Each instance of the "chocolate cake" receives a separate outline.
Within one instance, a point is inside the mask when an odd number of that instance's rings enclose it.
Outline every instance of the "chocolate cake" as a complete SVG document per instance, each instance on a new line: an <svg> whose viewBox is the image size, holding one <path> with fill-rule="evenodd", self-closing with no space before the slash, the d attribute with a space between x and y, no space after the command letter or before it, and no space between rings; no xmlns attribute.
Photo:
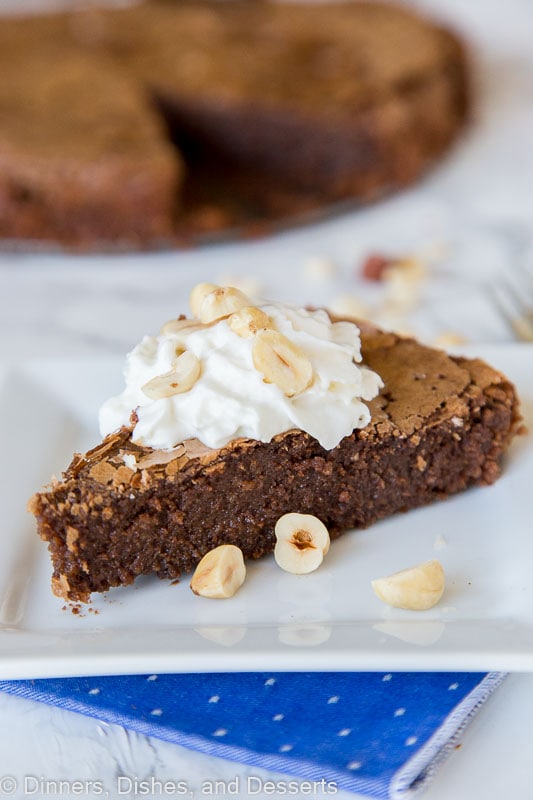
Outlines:
<svg viewBox="0 0 533 800"><path fill-rule="evenodd" d="M0 21L0 238L49 239L74 244L124 243L129 246L167 244L188 235L250 222L288 217L349 198L366 202L414 180L444 152L464 122L467 108L466 70L462 46L452 34L401 8L377 3L354 2L312 6L290 3L200 0L152 1L126 8L85 10Z"/></svg>
<svg viewBox="0 0 533 800"><path fill-rule="evenodd" d="M103 55L96 61L92 55L59 38L57 44L52 38L34 47L18 41L16 25L5 50L2 43L2 78L0 88L0 237L14 239L52 239L66 243L91 242L95 245L111 241L137 246L146 241L167 241L172 234L181 169L178 154L164 138L162 121L154 114L149 113L141 87Z"/></svg>
<svg viewBox="0 0 533 800"><path fill-rule="evenodd" d="M267 443L241 438L215 451L189 439L171 450L155 450L132 443L131 429L123 427L85 455L76 455L62 479L30 499L30 511L36 516L40 535L48 544L54 567L53 592L71 601L87 601L92 593L132 583L138 575L152 573L170 580L192 570L205 553L220 544L236 544L247 558L258 558L274 549L274 526L280 515L295 511L315 515L328 526L332 539L350 528L365 528L383 517L440 500L474 485L489 485L499 477L501 458L521 423L514 386L501 374L480 360L449 356L411 340L366 326L362 327L363 362L381 376L386 386L370 404L371 422L328 451L302 430L289 430Z"/></svg>

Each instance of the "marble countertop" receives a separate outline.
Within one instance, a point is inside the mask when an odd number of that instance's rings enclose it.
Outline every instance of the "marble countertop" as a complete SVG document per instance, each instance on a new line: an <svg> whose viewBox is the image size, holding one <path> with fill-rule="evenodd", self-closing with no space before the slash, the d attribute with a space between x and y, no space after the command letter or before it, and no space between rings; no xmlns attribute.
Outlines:
<svg viewBox="0 0 533 800"><path fill-rule="evenodd" d="M475 342L510 341L511 331L494 309L489 290L507 276L516 281L521 270L533 269L533 4L528 0L445 0L416 0L416 6L452 23L470 41L473 57L475 110L468 130L442 163L414 187L373 206L259 240L219 243L187 251L115 256L0 253L0 357L4 360L62 355L82 358L96 354L123 354L146 332L158 330L161 321L186 310L187 291L199 280L240 283L267 296L336 307L359 304L381 322L412 331L429 343L454 339ZM0 774L33 775L68 779L125 775L188 778L193 785L210 778L230 780L247 769L72 714L0 694ZM499 689L466 733L463 747L453 755L425 796L430 800L452 797L486 800L533 797L530 724L533 713L533 676L514 675ZM369 252L415 257L424 264L425 275L406 302L390 306L390 287L370 285L358 279L359 265Z"/></svg>

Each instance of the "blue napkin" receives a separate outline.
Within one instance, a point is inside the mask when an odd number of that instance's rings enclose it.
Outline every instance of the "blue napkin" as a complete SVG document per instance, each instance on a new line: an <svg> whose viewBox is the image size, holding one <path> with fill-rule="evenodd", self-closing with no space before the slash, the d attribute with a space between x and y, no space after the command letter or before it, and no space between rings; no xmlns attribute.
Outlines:
<svg viewBox="0 0 533 800"><path fill-rule="evenodd" d="M476 711L505 676L499 673L228 673L220 674L171 674L0 681L0 690L82 713L202 752L292 776L293 786L302 788L312 781L326 795L341 789L380 798L409 798L424 786L454 745ZM258 778L251 778L251 794L259 789Z"/></svg>

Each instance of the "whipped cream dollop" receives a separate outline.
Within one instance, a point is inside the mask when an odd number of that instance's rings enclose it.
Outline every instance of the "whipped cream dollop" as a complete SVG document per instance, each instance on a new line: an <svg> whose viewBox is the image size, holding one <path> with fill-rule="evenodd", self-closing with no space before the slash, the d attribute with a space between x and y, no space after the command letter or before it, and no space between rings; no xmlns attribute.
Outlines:
<svg viewBox="0 0 533 800"><path fill-rule="evenodd" d="M311 377L306 388L289 397L275 382L267 382L254 357L254 335L241 336L232 329L229 316L206 325L201 323L173 331L172 325L164 326L159 336L147 336L128 354L124 371L126 386L121 394L106 401L101 408L99 417L101 433L106 435L129 423L133 410L137 418L132 437L134 442L157 449L171 449L184 440L196 438L208 447L218 448L239 437L269 442L274 436L295 428L302 429L317 439L324 448L331 449L355 429L365 427L370 421L370 412L365 402L376 396L383 384L377 373L361 365L359 328L351 322L332 322L324 310L311 311L277 303L255 305L270 318L273 329L286 338L312 367ZM147 384L153 385L153 379L173 373L177 359L184 351L195 356L195 380L190 388L170 396L157 396L157 391L147 393Z"/></svg>

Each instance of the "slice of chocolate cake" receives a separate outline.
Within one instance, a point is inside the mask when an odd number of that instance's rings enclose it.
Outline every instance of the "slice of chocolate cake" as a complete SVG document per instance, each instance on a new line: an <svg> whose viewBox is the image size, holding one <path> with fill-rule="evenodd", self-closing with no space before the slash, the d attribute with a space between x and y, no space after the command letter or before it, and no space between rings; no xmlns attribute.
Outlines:
<svg viewBox="0 0 533 800"><path fill-rule="evenodd" d="M120 421L128 406L134 411L130 424L110 433L102 443L84 455L76 455L62 479L30 499L30 510L37 518L39 534L47 542L54 566L53 590L65 599L87 601L91 593L130 583L139 575L152 573L171 580L193 569L205 553L220 544L236 544L247 558L257 558L274 550L274 526L283 513L297 512L318 516L334 538L350 528L363 528L386 516L442 499L471 486L492 484L499 475L502 456L521 424L515 388L504 376L481 361L449 356L411 340L364 325L361 329L363 367L354 375L339 356L351 356L347 343L354 325L328 326L324 317L262 306L266 318L249 324L250 334L234 323L235 308L221 320L202 323L178 320L156 339L147 337L130 356L126 391L103 407L103 430ZM282 352L276 339L277 356L295 366L300 385L295 388L258 358L257 341L291 336L293 346ZM238 349L252 348L253 363L240 388L231 366L241 359ZM200 371L175 365L167 374L164 359L172 349L175 358L199 358ZM190 416L208 444L179 435ZM224 340L230 342L233 354L222 371L217 361ZM220 391L219 428L211 424L216 418L209 392ZM299 428L275 415L280 408L302 422ZM230 394L217 381L226 369ZM216 340L217 348L203 356L202 346ZM310 355L312 374L306 374L305 348ZM266 426L273 420L280 432L272 436ZM262 399L250 394L250 386L257 386ZM214 446L224 428L223 445ZM179 338L187 330L186 349ZM338 381L329 369L335 361ZM307 332L316 338L310 346ZM341 435L349 423L351 432Z"/></svg>

